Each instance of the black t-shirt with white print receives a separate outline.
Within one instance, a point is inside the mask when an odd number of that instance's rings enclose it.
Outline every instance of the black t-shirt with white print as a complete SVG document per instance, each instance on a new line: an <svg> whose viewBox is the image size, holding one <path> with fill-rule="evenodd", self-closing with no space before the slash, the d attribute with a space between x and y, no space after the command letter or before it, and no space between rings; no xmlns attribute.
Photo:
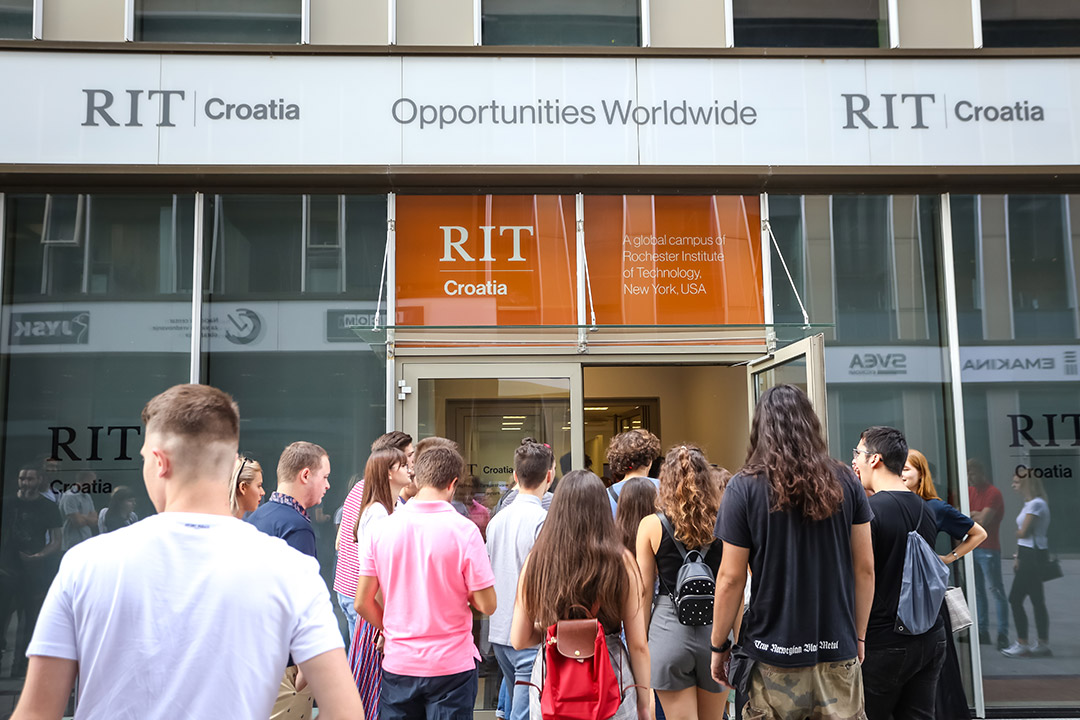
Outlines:
<svg viewBox="0 0 1080 720"><path fill-rule="evenodd" d="M857 656L857 640L854 619L854 583L851 544L852 526L870 522L872 515L865 493L850 468L836 463L833 470L845 493L841 507L830 517L821 521L807 521L792 511L770 512L770 488L767 477L737 474L731 479L723 497L716 535L724 541L750 550L751 598L743 619L740 640L741 651L756 661L779 667L809 667L819 663L847 660Z"/></svg>

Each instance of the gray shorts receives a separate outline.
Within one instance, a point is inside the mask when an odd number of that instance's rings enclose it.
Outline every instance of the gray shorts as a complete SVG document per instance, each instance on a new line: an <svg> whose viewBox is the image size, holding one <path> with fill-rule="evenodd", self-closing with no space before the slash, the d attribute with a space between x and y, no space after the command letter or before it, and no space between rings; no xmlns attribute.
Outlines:
<svg viewBox="0 0 1080 720"><path fill-rule="evenodd" d="M651 686L657 691L677 691L695 687L714 693L720 693L722 687L711 678L711 656L710 645L711 625L699 626L685 626L678 621L672 601L667 595L658 594L655 601L648 634L651 665Z"/></svg>

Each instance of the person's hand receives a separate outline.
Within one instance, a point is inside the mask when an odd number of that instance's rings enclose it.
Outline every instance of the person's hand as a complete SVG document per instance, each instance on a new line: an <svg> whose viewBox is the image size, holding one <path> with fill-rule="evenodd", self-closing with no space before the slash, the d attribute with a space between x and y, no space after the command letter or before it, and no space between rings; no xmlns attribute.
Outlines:
<svg viewBox="0 0 1080 720"><path fill-rule="evenodd" d="M946 565L950 565L952 560L952 555L939 555L939 557L944 564Z"/></svg>
<svg viewBox="0 0 1080 720"><path fill-rule="evenodd" d="M294 685L297 692L301 691L306 687L308 683L306 678L303 674L302 670L298 666Z"/></svg>
<svg viewBox="0 0 1080 720"><path fill-rule="evenodd" d="M375 646L377 651L383 653L385 644L384 635L381 633L379 633L375 642Z"/></svg>
<svg viewBox="0 0 1080 720"><path fill-rule="evenodd" d="M728 676L728 661L730 657L730 650L723 653L711 652L711 674L713 679L718 683L725 688L732 688Z"/></svg>
<svg viewBox="0 0 1080 720"><path fill-rule="evenodd" d="M415 484L415 480L411 480L410 483L402 488L400 495L403 501L407 502L413 498L417 493L419 489Z"/></svg>

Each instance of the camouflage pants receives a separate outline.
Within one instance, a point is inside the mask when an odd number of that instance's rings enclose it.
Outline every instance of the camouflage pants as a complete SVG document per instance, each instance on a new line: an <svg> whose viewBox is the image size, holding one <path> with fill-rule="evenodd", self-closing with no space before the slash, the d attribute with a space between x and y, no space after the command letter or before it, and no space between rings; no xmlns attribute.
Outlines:
<svg viewBox="0 0 1080 720"><path fill-rule="evenodd" d="M820 664L805 668L782 668L755 662L750 674L746 702L742 710L742 720L865 720L861 667L856 659L845 661Z"/></svg>

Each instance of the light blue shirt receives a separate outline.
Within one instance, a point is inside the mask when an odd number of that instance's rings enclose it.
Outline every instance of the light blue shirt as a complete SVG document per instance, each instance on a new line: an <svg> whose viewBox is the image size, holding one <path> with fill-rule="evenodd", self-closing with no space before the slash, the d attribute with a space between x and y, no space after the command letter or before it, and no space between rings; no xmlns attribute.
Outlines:
<svg viewBox="0 0 1080 720"><path fill-rule="evenodd" d="M532 549L547 514L539 498L520 492L512 503L493 517L488 525L486 547L494 576L497 605L495 613L490 617L489 640L492 644L510 645L510 632L519 575L527 556Z"/></svg>

